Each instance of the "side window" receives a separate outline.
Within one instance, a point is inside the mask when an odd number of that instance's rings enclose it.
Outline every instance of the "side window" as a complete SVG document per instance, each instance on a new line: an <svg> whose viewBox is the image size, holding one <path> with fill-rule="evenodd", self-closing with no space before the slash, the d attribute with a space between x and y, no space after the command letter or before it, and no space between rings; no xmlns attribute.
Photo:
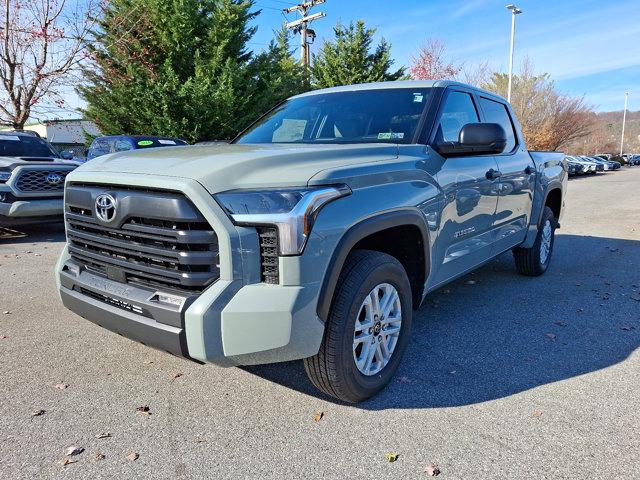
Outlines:
<svg viewBox="0 0 640 480"><path fill-rule="evenodd" d="M96 140L92 143L89 152L89 157L93 158L110 153L110 145L108 141L104 139Z"/></svg>
<svg viewBox="0 0 640 480"><path fill-rule="evenodd" d="M462 92L454 91L449 93L442 111L438 126L436 137L436 143L444 142L457 142L459 138L459 133L463 126L469 123L476 123L480 121L471 96L470 94Z"/></svg>
<svg viewBox="0 0 640 480"><path fill-rule="evenodd" d="M115 152L118 152L130 150L133 148L131 144L128 140L124 140L120 139L122 140L116 140L115 143Z"/></svg>
<svg viewBox="0 0 640 480"><path fill-rule="evenodd" d="M507 142L504 152L506 153L512 151L516 145L516 139L512 122L509 114L505 105L501 103L485 98L481 98L480 103L485 116L486 122L500 124L506 132Z"/></svg>

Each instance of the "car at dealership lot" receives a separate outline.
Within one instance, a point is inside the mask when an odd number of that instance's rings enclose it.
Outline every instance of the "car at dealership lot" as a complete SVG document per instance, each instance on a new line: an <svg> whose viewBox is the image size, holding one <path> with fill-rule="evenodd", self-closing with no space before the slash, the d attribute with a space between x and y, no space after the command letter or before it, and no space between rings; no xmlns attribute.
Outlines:
<svg viewBox="0 0 640 480"><path fill-rule="evenodd" d="M310 380L320 391L347 402L360 402L382 389L394 376L411 336L412 312L420 306L426 295L508 250L514 255L516 271L526 276L541 276L550 266L556 230L562 217L567 178L565 155L559 152L529 152L510 104L500 96L467 85L446 81L399 81L337 87L304 93L282 102L256 121L229 144L121 152L86 162L67 178L65 193L67 243L57 263L58 290L65 306L93 323L158 349L199 361L225 366L260 364L302 359Z"/></svg>
<svg viewBox="0 0 640 480"><path fill-rule="evenodd" d="M582 163L577 162L573 161L568 158L566 159L568 170L568 172L569 176L584 175L586 166Z"/></svg>
<svg viewBox="0 0 640 480"><path fill-rule="evenodd" d="M31 133L14 131L10 132L0 132L0 226L11 226L63 220L63 189L66 175L77 167L79 163L63 159L47 141Z"/></svg>
<svg viewBox="0 0 640 480"><path fill-rule="evenodd" d="M116 136L105 136L99 137L93 140L87 152L86 160L88 161L106 154L133 150L187 145L186 141L177 138L137 135L118 135Z"/></svg>
<svg viewBox="0 0 640 480"><path fill-rule="evenodd" d="M581 164L584 168L584 174L595 174L598 170L603 171L603 166L598 167L598 164L592 161L588 161L584 159L579 156L570 155L566 157L568 161Z"/></svg>

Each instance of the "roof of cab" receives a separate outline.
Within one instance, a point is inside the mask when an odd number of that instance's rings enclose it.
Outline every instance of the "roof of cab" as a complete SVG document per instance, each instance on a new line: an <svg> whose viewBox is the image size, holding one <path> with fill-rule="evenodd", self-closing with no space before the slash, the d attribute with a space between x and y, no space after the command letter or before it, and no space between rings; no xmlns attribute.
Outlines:
<svg viewBox="0 0 640 480"><path fill-rule="evenodd" d="M404 88L408 89L423 88L445 88L455 86L468 88L500 99L506 103L506 99L492 92L460 82L448 80L401 80L399 81L376 82L341 86L333 87L310 91L297 95L291 98L297 98L321 94L355 91L377 90L384 89L397 89Z"/></svg>

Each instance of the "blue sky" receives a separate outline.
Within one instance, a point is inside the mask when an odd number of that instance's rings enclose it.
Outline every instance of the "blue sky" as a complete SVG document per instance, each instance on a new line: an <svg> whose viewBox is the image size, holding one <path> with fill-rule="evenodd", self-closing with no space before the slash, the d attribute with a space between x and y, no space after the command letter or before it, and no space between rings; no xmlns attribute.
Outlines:
<svg viewBox="0 0 640 480"><path fill-rule="evenodd" d="M537 71L549 73L563 92L582 96L598 111L622 110L625 90L630 92L629 105L630 110L640 110L640 2L636 0L520 0L513 2L525 12L517 17L515 61L517 66L526 55L531 59ZM323 38L332 38L332 28L339 19L344 23L361 18L392 44L392 54L398 65L409 65L412 54L430 36L443 40L453 61L472 64L485 59L497 70L507 71L510 28L510 13L505 7L507 0L328 0L325 4L314 8L313 12L324 11L328 16L312 24L318 35L313 52L317 50ZM251 46L257 50L264 48L284 18L281 9L290 3L283 0L256 0L256 6L263 10L257 20L258 30ZM290 20L297 18L297 14L288 14Z"/></svg>

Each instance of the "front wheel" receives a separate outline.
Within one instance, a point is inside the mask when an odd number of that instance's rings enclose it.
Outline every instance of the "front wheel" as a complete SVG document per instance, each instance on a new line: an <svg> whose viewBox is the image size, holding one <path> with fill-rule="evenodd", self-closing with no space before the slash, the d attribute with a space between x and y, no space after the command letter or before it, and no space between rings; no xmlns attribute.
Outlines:
<svg viewBox="0 0 640 480"><path fill-rule="evenodd" d="M538 276L544 274L549 265L553 250L555 238L555 231L557 227L557 221L551 208L545 206L543 214L536 238L532 247L528 248L517 247L513 249L513 253L517 270L520 274L530 276Z"/></svg>
<svg viewBox="0 0 640 480"><path fill-rule="evenodd" d="M410 335L412 315L412 298L410 284L405 270L397 259L381 252L362 250L356 250L349 255L338 281L320 350L316 355L304 360L305 369L312 383L322 392L346 402L355 403L371 397L387 385L397 369Z"/></svg>

